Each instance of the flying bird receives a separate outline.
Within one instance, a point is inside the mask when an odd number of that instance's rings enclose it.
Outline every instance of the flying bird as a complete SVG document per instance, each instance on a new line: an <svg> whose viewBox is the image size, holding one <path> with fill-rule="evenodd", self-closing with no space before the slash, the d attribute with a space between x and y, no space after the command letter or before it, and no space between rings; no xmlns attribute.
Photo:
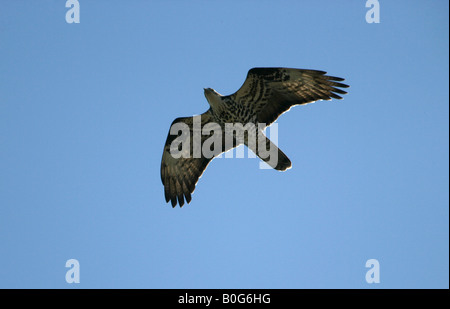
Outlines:
<svg viewBox="0 0 450 309"><path fill-rule="evenodd" d="M224 96L210 88L205 88L204 93L210 107L206 112L197 116L176 118L172 123L171 128L175 128L176 133L170 131L165 144L161 164L161 179L164 186L165 200L174 207L178 204L182 207L185 201L190 204L192 194L199 179L212 159L220 154L240 145L244 144L263 160L276 170L283 171L291 167L291 160L265 136L262 130L273 123L278 117L295 105L301 105L321 100L341 99L347 92L341 89L349 86L340 82L345 80L339 77L327 76L325 71L288 68L251 68L248 73L246 79L240 89L233 94ZM215 149L211 149L213 137L219 146ZM252 124L243 129L236 124ZM233 124L232 129L226 124ZM173 155L177 150L179 155Z"/></svg>

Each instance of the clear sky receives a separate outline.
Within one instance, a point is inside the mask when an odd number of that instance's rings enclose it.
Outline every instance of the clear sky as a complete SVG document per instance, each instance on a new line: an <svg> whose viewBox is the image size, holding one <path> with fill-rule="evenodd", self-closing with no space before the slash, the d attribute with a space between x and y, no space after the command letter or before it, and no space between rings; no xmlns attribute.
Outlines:
<svg viewBox="0 0 450 309"><path fill-rule="evenodd" d="M0 288L407 288L449 288L449 1L380 1L380 23L366 23L366 1L96 1L80 0L80 23L67 23L65 1L1 1L0 19ZM277 66L325 70L331 75L346 78L349 94L341 101L324 101L294 108L278 119L278 144L294 164L288 172L260 169L258 158L215 159L198 183L191 204L175 209L165 202L160 176L161 155L170 124L175 118L203 113L209 107L202 90L207 86L229 95L241 86L250 68ZM380 266L380 283L366 283L366 260L377 259ZM80 261L80 284L65 282L68 259Z"/></svg>

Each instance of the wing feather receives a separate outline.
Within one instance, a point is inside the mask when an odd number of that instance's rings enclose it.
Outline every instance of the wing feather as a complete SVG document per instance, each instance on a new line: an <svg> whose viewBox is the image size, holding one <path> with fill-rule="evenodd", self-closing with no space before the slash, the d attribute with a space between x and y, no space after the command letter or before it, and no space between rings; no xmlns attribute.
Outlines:
<svg viewBox="0 0 450 309"><path fill-rule="evenodd" d="M339 77L327 76L325 71L285 68L254 68L249 71L245 82L237 92L231 95L232 99L241 104L246 105L256 113L258 122L268 125L272 123L282 114L295 105L311 103L320 100L342 99L341 95L348 93L340 88L346 88L350 86L340 82L345 80Z"/></svg>
<svg viewBox="0 0 450 309"><path fill-rule="evenodd" d="M171 128L174 124L182 122L188 125L190 132L190 153L188 157L174 158L170 152L171 143L178 137L169 133L164 148L161 164L161 179L164 186L164 191L166 202L170 202L174 208L178 203L181 208L186 200L188 204L191 200L191 194L194 192L196 184L210 162L215 157L205 158L201 152L201 157L195 159L193 151L193 140L194 124L193 117L176 118L172 123ZM213 120L210 110L201 115L201 129L205 125ZM205 135L201 134L201 145L211 135ZM216 157L220 153L215 153Z"/></svg>

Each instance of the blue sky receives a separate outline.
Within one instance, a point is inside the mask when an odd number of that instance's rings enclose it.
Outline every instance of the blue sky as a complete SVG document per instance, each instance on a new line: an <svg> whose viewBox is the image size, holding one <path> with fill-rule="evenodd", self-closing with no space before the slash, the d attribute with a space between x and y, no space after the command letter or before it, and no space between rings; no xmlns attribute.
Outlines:
<svg viewBox="0 0 450 309"><path fill-rule="evenodd" d="M65 1L3 1L0 13L0 288L435 288L449 288L449 96L448 1L380 1L380 23L367 23L365 1L96 1L80 0L80 24L67 24ZM223 94L231 94L241 86L250 67L277 66L325 70L331 75L344 77L351 88L343 101L326 101L294 108L278 119L278 144L294 164L287 172L259 169L259 158L215 159L198 183L191 204L175 209L165 202L159 173L163 146L173 118L203 113L208 107L202 88L211 87ZM80 262L80 284L65 282L66 263L71 258ZM368 259L380 261L380 283L368 284L365 279Z"/></svg>

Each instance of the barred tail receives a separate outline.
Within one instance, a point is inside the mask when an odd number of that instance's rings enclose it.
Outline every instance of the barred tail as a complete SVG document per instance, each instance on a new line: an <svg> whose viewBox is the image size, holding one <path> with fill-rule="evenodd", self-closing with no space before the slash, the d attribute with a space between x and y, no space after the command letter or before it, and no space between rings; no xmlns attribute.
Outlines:
<svg viewBox="0 0 450 309"><path fill-rule="evenodd" d="M288 169L292 166L290 159L273 143L261 132L259 132L259 136L257 145L247 145L259 158L273 168L280 171L284 171Z"/></svg>

